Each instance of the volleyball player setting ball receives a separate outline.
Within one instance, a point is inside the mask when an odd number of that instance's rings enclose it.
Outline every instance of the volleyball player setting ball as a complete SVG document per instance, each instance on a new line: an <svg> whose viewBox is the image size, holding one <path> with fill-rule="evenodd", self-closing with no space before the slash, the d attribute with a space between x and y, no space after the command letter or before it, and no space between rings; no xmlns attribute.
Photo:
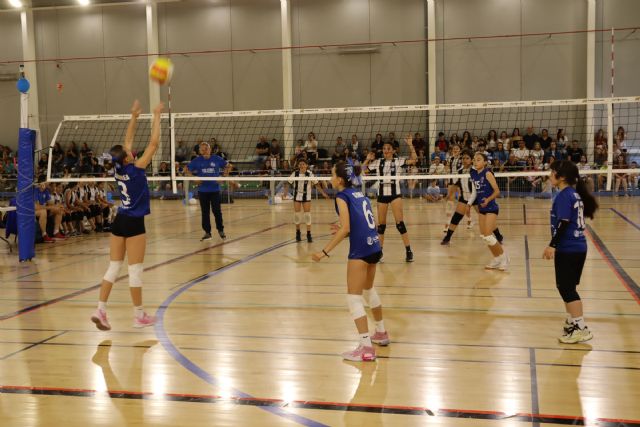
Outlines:
<svg viewBox="0 0 640 427"><path fill-rule="evenodd" d="M291 174L288 184L293 185L294 222L296 229L296 241L301 242L301 231L300 229L304 210L304 218L306 226L306 236L308 244L312 242L311 227L312 222L311 211L311 196L312 186L315 186L322 194L325 199L330 198L317 180L314 180L314 174L308 170L308 164L306 159L302 158L297 161L298 170ZM309 179L304 181L294 180L292 178L304 177ZM285 194L289 190L285 188Z"/></svg>
<svg viewBox="0 0 640 427"><path fill-rule="evenodd" d="M556 161L552 163L550 176L551 184L560 190L553 201L550 218L552 239L548 246L543 253L543 259L554 259L556 285L565 305L568 316L565 322L563 335L559 338L560 342L569 344L578 343L590 340L593 336L584 321L582 301L576 289L579 284L587 253L587 245L584 233L585 225L585 217L593 218L598 205L595 199L590 193L585 182L580 179L578 167L572 161Z"/></svg>
<svg viewBox="0 0 640 427"><path fill-rule="evenodd" d="M136 160L132 154L132 147L136 129L137 119L141 111L139 103L137 99L133 104L124 144L113 146L110 151L115 169L115 177L120 193L121 202L111 228L110 249L110 263L101 285L98 306L91 319L99 330L111 330L106 313L106 304L126 253L128 257L128 269L130 292L134 308L134 316L133 327L140 328L155 324L155 317L145 313L142 304L142 279L143 265L146 243L144 217L150 213L150 196L145 171L158 147L160 135L160 121L163 104L159 104L153 111L153 120L150 141L141 158Z"/></svg>
<svg viewBox="0 0 640 427"><path fill-rule="evenodd" d="M386 178L389 177L397 177L403 174L403 167L416 165L417 160L417 156L412 143L413 137L409 134L405 140L410 153L410 159L394 156L394 149L392 141L385 141L382 148L383 157L379 159L375 159L375 153L370 153L363 165L371 172L383 178L379 184L379 193L377 201L378 223L378 231L381 247L384 242L384 235L386 228L386 220L389 205L390 205L395 219L397 229L400 234L405 246L406 254L405 262L413 262L414 256L410 246L410 243L406 226L403 220L403 206L400 180Z"/></svg>
<svg viewBox="0 0 640 427"><path fill-rule="evenodd" d="M336 211L339 216L339 225L333 227L334 237L321 251L312 255L313 261L322 261L348 235L350 245L347 266L347 300L351 316L354 321L360 337L359 345L355 350L341 354L344 359L352 361L374 361L376 357L373 343L384 346L390 343L389 336L384 326L381 301L373 286L376 270L376 265L382 257L382 250L376 228L375 220L369 200L360 190L360 168L349 162L339 161L332 170L331 184L338 191L335 201ZM375 333L370 335L367 317L364 305L365 300L370 307L375 321Z"/></svg>
<svg viewBox="0 0 640 427"><path fill-rule="evenodd" d="M474 157L474 168L471 169L470 176L472 183L472 193L468 202L469 205L475 205L478 213L480 233L482 238L489 248L493 256L492 261L484 267L487 269L497 269L503 271L507 269L510 262L499 241L493 233L497 228L497 219L499 212L499 207L496 200L500 193L496 180L492 172L487 169L488 157L482 153L476 153Z"/></svg>

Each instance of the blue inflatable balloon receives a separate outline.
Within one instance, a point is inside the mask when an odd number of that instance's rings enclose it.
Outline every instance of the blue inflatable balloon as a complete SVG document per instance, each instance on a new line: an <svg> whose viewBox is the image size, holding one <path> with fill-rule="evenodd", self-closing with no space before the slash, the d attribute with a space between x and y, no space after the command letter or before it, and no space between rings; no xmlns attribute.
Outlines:
<svg viewBox="0 0 640 427"><path fill-rule="evenodd" d="M24 78L20 78L18 81L16 86L20 93L26 93L28 92L30 88L30 84L28 80Z"/></svg>

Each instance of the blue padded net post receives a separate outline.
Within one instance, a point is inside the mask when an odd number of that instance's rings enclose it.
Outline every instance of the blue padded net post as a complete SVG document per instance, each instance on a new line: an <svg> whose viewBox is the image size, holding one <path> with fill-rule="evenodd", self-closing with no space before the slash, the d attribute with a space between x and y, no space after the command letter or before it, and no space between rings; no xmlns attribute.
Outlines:
<svg viewBox="0 0 640 427"><path fill-rule="evenodd" d="M33 156L36 137L36 132L30 129L22 128L19 131L18 154L18 175L17 214L19 259L21 262L30 260L35 257L35 209L33 185L34 179L34 160Z"/></svg>

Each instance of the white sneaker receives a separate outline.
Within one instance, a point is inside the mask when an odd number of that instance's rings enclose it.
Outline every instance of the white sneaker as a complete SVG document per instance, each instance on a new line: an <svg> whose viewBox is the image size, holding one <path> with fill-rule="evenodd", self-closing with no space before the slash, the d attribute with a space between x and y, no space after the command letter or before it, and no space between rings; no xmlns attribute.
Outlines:
<svg viewBox="0 0 640 427"><path fill-rule="evenodd" d="M582 329L576 324L573 324L571 328L562 336L558 338L561 343L570 344L574 344L583 342L591 340L593 338L593 334L588 330L588 326Z"/></svg>
<svg viewBox="0 0 640 427"><path fill-rule="evenodd" d="M473 221L468 221L467 224L466 228L469 230L473 229L474 224Z"/></svg>
<svg viewBox="0 0 640 427"><path fill-rule="evenodd" d="M494 257L491 261L490 263L485 266L485 269L490 269L490 270L499 268L502 262L500 258L501 257Z"/></svg>
<svg viewBox="0 0 640 427"><path fill-rule="evenodd" d="M503 252L503 255L499 257L498 257L500 261L499 262L498 269L502 271L503 271L507 270L510 263L510 261L509 257L505 254Z"/></svg>

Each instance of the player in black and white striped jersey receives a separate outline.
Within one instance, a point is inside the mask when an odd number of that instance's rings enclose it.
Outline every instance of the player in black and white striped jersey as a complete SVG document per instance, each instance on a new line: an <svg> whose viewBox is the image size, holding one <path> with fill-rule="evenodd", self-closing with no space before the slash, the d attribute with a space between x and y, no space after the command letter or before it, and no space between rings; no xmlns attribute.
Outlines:
<svg viewBox="0 0 640 427"><path fill-rule="evenodd" d="M363 165L363 169L370 174L374 174L384 178L379 180L379 193L377 201L378 225L378 233L380 237L381 247L384 242L384 233L386 229L386 219L389 205L390 205L395 219L397 229L401 235L406 251L406 262L413 262L413 254L410 245L407 229L403 220L403 208L401 186L400 179L389 179L404 175L404 167L415 165L417 160L417 156L412 143L412 137L410 134L405 140L409 150L410 155L409 159L394 156L394 149L392 141L385 141L383 148L383 157L379 159L375 159L375 153L370 153Z"/></svg>
<svg viewBox="0 0 640 427"><path fill-rule="evenodd" d="M296 241L302 241L300 228L303 217L306 225L307 235L307 242L312 243L311 226L311 208L312 190L314 186L320 191L325 199L329 197L318 180L312 178L316 177L308 168L308 164L306 158L300 158L297 163L298 169L292 173L288 182L293 188L294 216L294 223L296 227ZM304 177L309 179L303 181L292 178ZM285 194L288 193L288 188L285 188Z"/></svg>
<svg viewBox="0 0 640 427"><path fill-rule="evenodd" d="M447 233L441 243L443 245L448 245L455 230L462 219L469 210L468 200L472 192L472 184L469 178L472 166L473 152L466 150L459 156L460 160L460 167L454 171L452 166L451 174L459 174L461 177L453 179L457 188L460 193L457 204L450 221L447 225L447 229L444 231Z"/></svg>
<svg viewBox="0 0 640 427"><path fill-rule="evenodd" d="M449 225L449 220L452 214L457 207L454 210L455 202L455 195L460 192L460 185L459 183L461 178L454 178L449 180L448 181L447 194L445 204L445 213L446 223L443 231L446 233ZM461 149L459 145L453 145L450 152L450 156L448 160L447 172L451 174L460 174L463 167ZM468 208L467 212L468 222L467 227L469 230L472 226L470 212ZM459 193L459 197L463 196Z"/></svg>

